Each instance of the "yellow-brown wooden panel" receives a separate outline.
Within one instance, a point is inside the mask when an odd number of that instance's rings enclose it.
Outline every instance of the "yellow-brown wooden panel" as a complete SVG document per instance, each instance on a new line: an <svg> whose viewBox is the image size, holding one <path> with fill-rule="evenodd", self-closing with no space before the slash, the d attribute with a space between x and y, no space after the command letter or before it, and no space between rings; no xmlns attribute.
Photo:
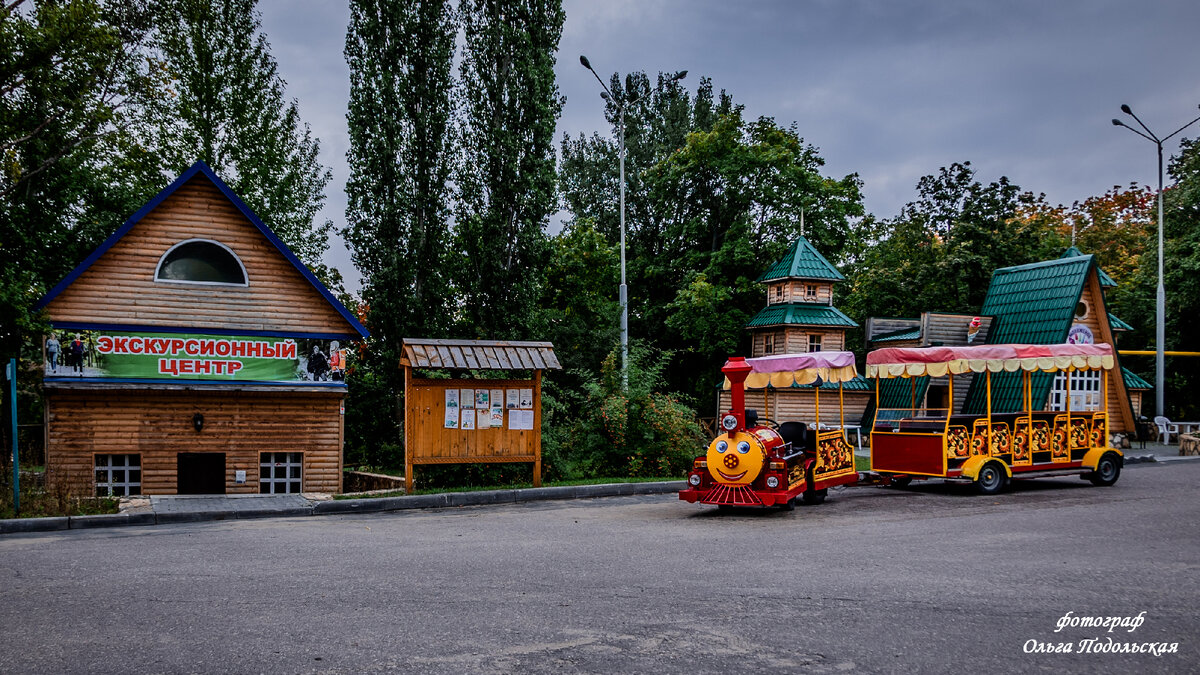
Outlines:
<svg viewBox="0 0 1200 675"><path fill-rule="evenodd" d="M168 326L220 329L350 333L354 329L242 214L206 178L198 175L162 202L46 307L51 321ZM172 245L191 238L215 239L235 252L246 267L249 285L245 287L175 284L153 281L159 259Z"/></svg>
<svg viewBox="0 0 1200 675"><path fill-rule="evenodd" d="M76 390L58 389L47 391L47 470L50 475L67 481L78 494L94 494L94 459L97 454L141 454L143 494L175 494L177 489L177 455L181 452L224 452L228 494L257 493L261 452L303 452L302 489L307 492L339 492L341 476L340 393L293 393L215 391ZM199 433L193 427L193 414L202 412L205 424ZM234 484L235 470L247 470L246 484Z"/></svg>

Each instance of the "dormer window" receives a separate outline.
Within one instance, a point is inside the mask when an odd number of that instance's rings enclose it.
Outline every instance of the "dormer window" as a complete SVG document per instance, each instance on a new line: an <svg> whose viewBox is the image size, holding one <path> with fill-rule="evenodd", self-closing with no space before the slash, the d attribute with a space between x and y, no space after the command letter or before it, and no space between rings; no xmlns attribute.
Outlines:
<svg viewBox="0 0 1200 675"><path fill-rule="evenodd" d="M248 282L245 268L238 256L226 246L215 241L203 239L191 239L179 243L170 248L160 259L155 275L155 282L247 286Z"/></svg>
<svg viewBox="0 0 1200 675"><path fill-rule="evenodd" d="M774 286L774 297L775 301L782 301L784 297L784 286L781 284Z"/></svg>

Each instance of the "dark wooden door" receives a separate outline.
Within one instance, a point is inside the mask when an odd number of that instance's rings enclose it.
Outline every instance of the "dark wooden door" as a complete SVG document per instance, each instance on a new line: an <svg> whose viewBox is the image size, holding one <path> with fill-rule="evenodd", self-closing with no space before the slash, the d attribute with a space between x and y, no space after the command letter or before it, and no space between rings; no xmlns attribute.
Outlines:
<svg viewBox="0 0 1200 675"><path fill-rule="evenodd" d="M185 495L190 494L226 494L225 453L178 453L177 478L177 493Z"/></svg>

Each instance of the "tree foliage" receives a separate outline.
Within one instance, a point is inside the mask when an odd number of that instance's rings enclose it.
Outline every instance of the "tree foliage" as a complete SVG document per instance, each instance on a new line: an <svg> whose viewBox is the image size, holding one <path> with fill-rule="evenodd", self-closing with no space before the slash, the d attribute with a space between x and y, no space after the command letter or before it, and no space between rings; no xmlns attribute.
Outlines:
<svg viewBox="0 0 1200 675"><path fill-rule="evenodd" d="M147 126L143 141L161 159L166 175L177 175L199 159L205 161L305 263L316 264L325 250L332 222L314 222L325 201L324 190L332 174L318 162L319 142L301 120L296 100L288 101L256 7L257 0L156 0L154 7L155 28L151 45L169 75L169 95L150 98L144 112Z"/></svg>
<svg viewBox="0 0 1200 675"><path fill-rule="evenodd" d="M556 204L553 136L562 105L555 80L554 67L565 14L560 0L463 0L459 7L465 39L460 74L459 163L455 174L458 196L454 242L454 288L462 336L511 339L527 334L536 313L549 248L544 229Z"/></svg>

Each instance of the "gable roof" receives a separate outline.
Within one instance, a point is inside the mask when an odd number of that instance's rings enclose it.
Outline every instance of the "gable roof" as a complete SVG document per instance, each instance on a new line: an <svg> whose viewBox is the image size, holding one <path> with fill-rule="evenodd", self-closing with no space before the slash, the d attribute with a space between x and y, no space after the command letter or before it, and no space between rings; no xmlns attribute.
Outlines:
<svg viewBox="0 0 1200 675"><path fill-rule="evenodd" d="M827 326L857 327L859 325L833 306L821 304L799 303L780 303L766 306L747 322L746 328L755 328L782 325Z"/></svg>
<svg viewBox="0 0 1200 675"><path fill-rule="evenodd" d="M1107 288L1116 287L1117 283L1098 266L1097 267L1100 283L1102 287ZM1078 257L1085 255L1076 246L1072 245L1064 251L1060 258Z"/></svg>
<svg viewBox="0 0 1200 675"><path fill-rule="evenodd" d="M42 309L64 291L126 235L133 227L184 185L197 176L207 178L221 193L313 287L350 326L360 337L369 337L369 332L354 316L295 255L247 205L202 161L197 161L174 181L150 200L102 243L84 260L34 305L36 309Z"/></svg>
<svg viewBox="0 0 1200 675"><path fill-rule="evenodd" d="M885 342L916 340L921 339L921 326L904 328L876 335L875 336L868 341L874 343Z"/></svg>
<svg viewBox="0 0 1200 675"><path fill-rule="evenodd" d="M761 283L775 280L792 278L801 279L818 279L836 281L844 281L845 277L830 263L803 237L799 237L792 245L786 255L760 275L756 281Z"/></svg>

